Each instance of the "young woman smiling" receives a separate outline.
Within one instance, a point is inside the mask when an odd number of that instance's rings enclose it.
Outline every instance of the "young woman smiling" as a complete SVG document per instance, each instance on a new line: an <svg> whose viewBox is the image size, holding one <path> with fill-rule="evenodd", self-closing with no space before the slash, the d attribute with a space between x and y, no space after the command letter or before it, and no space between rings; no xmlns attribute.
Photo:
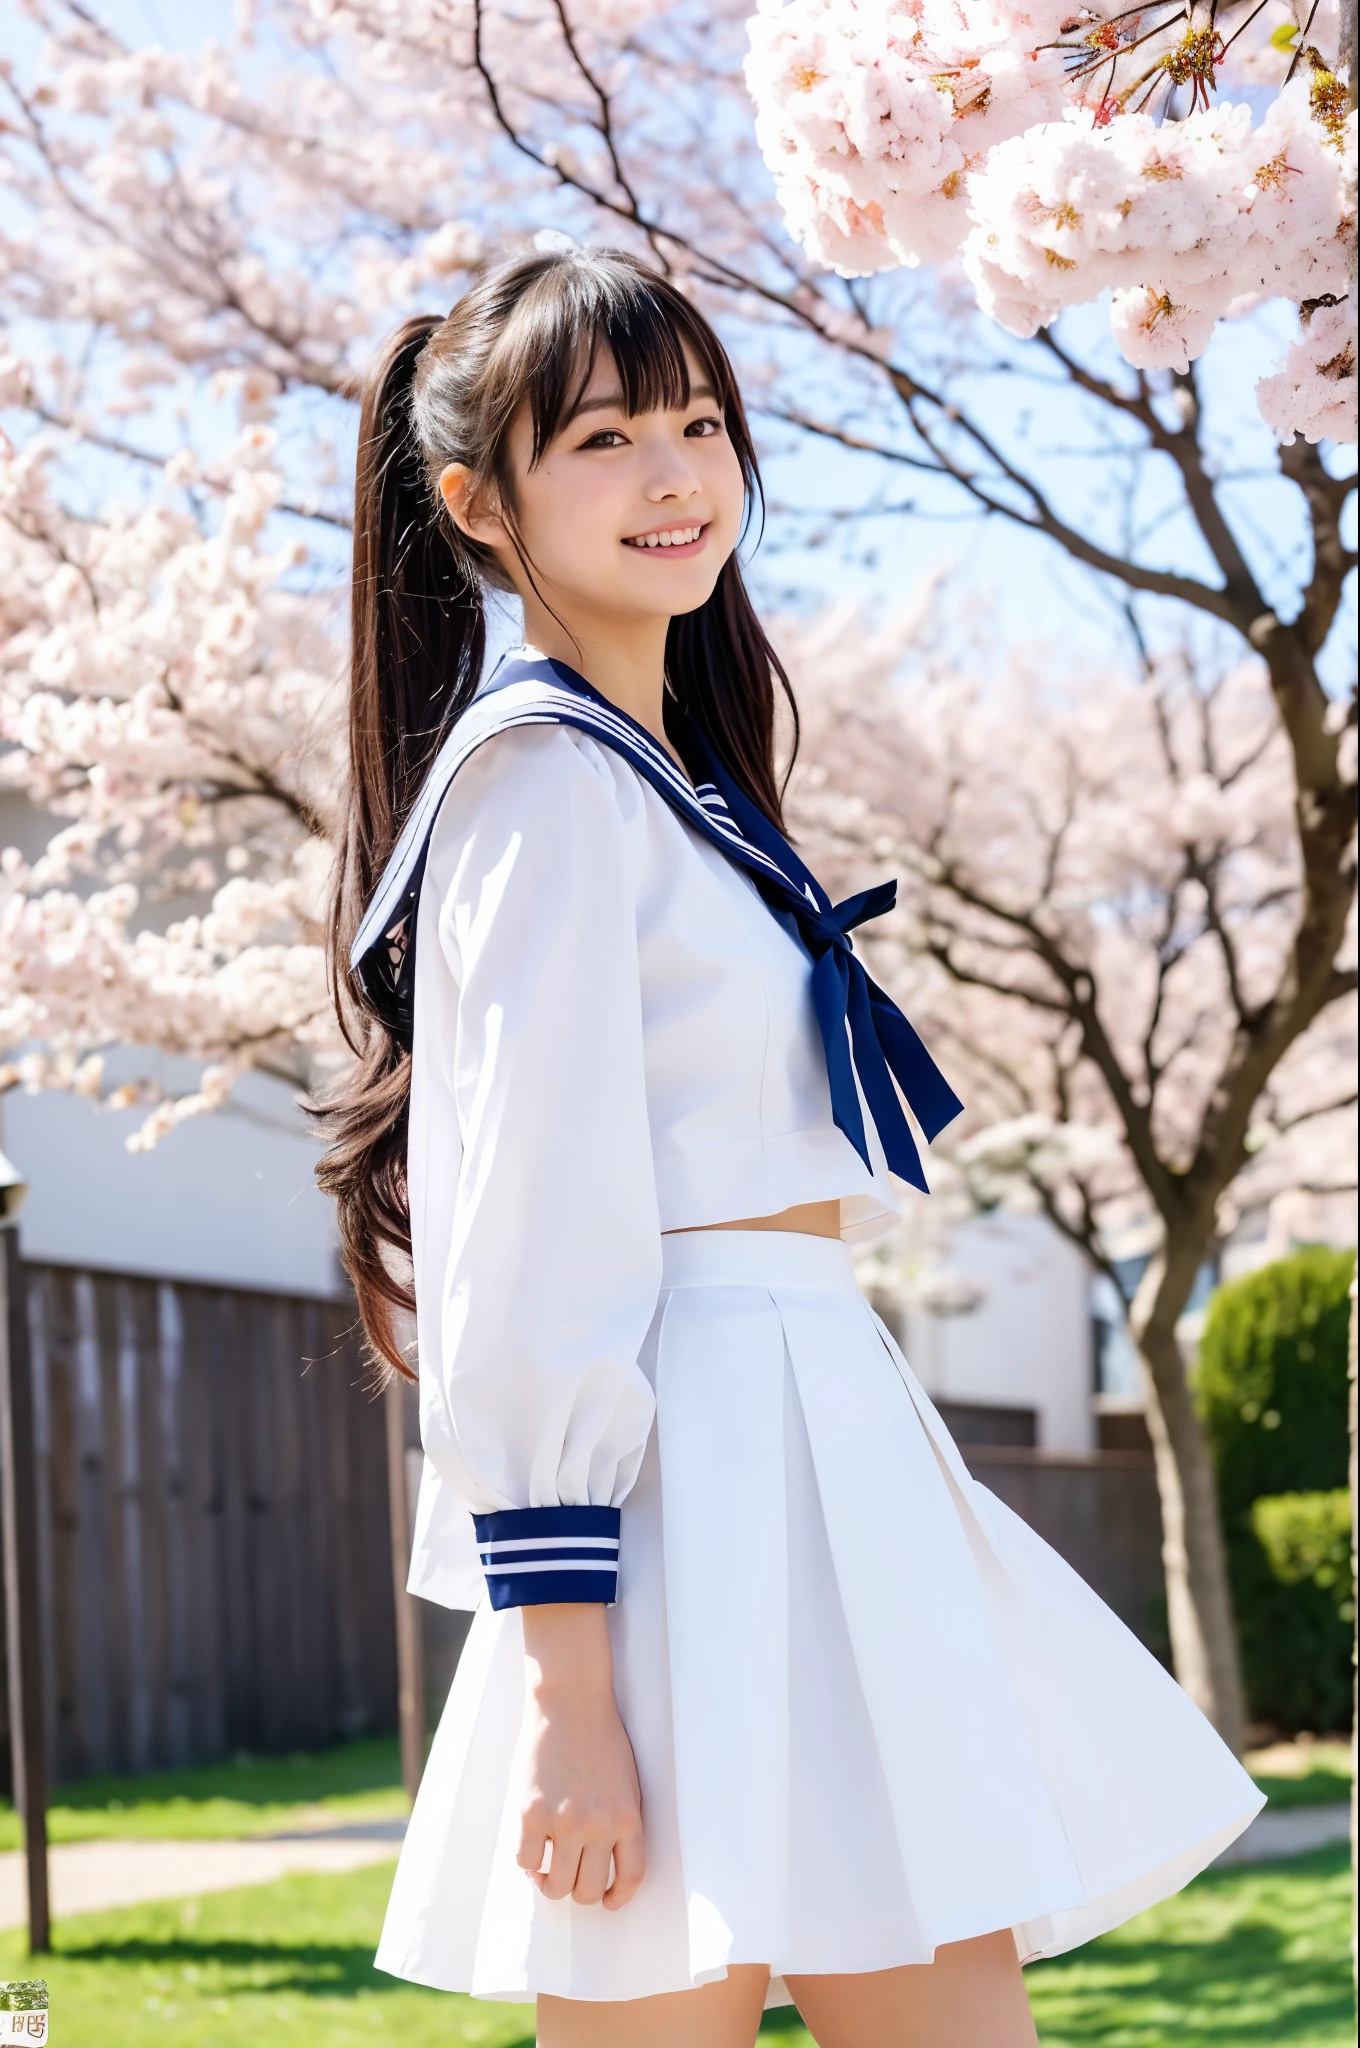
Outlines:
<svg viewBox="0 0 1360 2048"><path fill-rule="evenodd" d="M904 1359L855 1289L847 1245L896 1222L891 1173L925 1185L899 1089L929 1137L960 1107L906 1020L865 975L848 934L891 903L890 886L834 907L782 836L773 724L785 677L745 594L736 551L759 481L732 369L715 334L680 291L625 254L575 251L523 260L481 282L446 318L408 321L373 366L360 428L353 597L352 790L332 935L338 1007L355 1053L324 1166L367 1331L380 1358L406 1372L395 1314L415 1309L424 1456L411 1588L477 1613L430 1757L393 1888L377 1964L400 1977L490 1998L537 1998L541 2048L751 2048L763 2005L795 2000L822 2048L1017 2048L1034 2042L1020 1963L1080 1943L1182 1884L1248 1823L1260 1797L1183 1693L1066 1566L971 1478ZM488 589L521 600L526 643L484 677Z"/></svg>

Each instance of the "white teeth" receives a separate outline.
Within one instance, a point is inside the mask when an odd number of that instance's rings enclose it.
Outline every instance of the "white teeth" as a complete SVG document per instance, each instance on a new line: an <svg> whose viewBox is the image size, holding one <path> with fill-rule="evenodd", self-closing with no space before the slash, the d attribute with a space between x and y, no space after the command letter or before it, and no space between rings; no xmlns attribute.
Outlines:
<svg viewBox="0 0 1360 2048"><path fill-rule="evenodd" d="M629 544L636 546L644 546L649 548L679 546L694 542L699 538L702 531L701 527L674 530L664 533L655 533L634 537Z"/></svg>

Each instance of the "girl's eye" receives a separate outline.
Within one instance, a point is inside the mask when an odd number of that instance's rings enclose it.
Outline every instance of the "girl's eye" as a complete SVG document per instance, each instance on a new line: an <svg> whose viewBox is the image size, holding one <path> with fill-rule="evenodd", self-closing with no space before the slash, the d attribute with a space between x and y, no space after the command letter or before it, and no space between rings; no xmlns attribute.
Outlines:
<svg viewBox="0 0 1360 2048"><path fill-rule="evenodd" d="M618 430L609 429L599 431L588 438L581 446L583 450L610 447L624 444L626 437Z"/></svg>
<svg viewBox="0 0 1360 2048"><path fill-rule="evenodd" d="M689 423L685 430L686 437L705 438L723 432L723 423L718 417L707 416Z"/></svg>

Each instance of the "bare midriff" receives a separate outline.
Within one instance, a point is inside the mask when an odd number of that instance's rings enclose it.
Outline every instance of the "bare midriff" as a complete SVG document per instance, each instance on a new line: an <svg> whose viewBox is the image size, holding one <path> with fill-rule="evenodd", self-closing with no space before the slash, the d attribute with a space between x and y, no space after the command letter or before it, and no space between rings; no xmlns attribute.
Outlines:
<svg viewBox="0 0 1360 2048"><path fill-rule="evenodd" d="M689 1234L695 1230L782 1231L839 1239L841 1234L840 1203L838 1199L796 1205L774 1215L718 1222L701 1226L687 1226L680 1230L662 1234Z"/></svg>

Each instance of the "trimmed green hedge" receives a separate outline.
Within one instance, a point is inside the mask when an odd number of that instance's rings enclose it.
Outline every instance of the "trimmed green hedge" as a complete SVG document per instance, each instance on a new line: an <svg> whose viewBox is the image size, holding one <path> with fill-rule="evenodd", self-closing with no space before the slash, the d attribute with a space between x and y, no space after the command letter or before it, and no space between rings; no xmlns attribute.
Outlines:
<svg viewBox="0 0 1360 2048"><path fill-rule="evenodd" d="M1250 1714L1289 1730L1329 1731L1349 1725L1351 1698L1350 1570L1337 1549L1337 1506L1318 1503L1347 1488L1347 1354L1353 1254L1315 1246L1218 1289L1210 1304L1200 1350L1196 1391L1214 1452Z"/></svg>
<svg viewBox="0 0 1360 2048"><path fill-rule="evenodd" d="M1277 1580L1287 1586L1307 1580L1331 1594L1343 1623L1353 1620L1351 1504L1347 1487L1320 1492L1297 1492L1259 1498L1252 1504L1251 1525Z"/></svg>

